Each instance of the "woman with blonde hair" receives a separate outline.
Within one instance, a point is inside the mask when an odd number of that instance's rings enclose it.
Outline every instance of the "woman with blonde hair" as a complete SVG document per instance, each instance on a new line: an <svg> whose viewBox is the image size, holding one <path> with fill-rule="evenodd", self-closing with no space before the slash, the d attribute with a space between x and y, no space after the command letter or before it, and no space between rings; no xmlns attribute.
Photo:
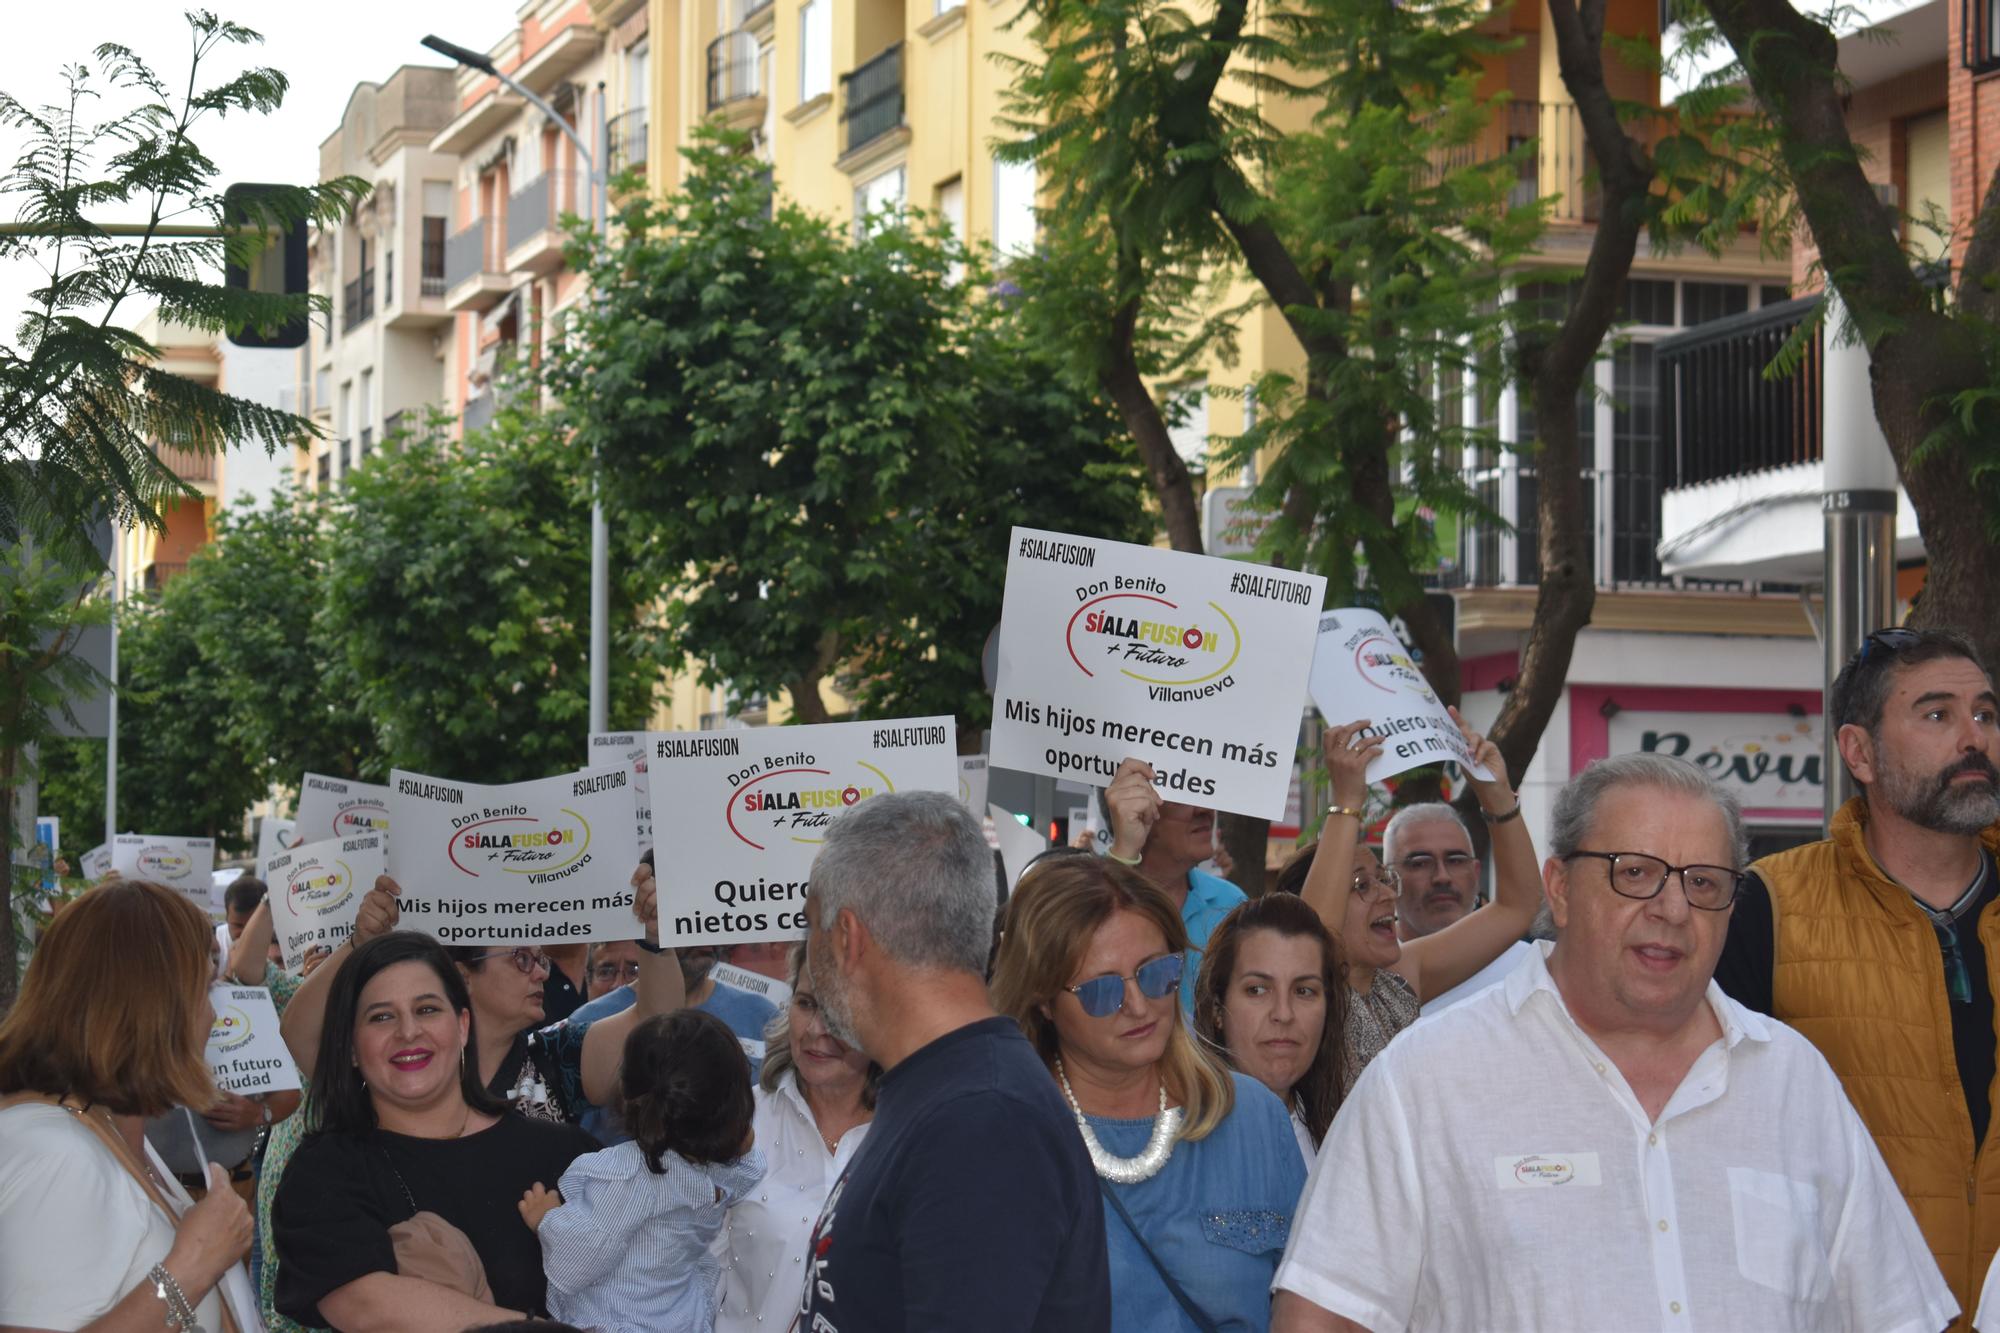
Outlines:
<svg viewBox="0 0 2000 1333"><path fill-rule="evenodd" d="M1282 1103L1257 1080L1230 1071L1183 1026L1178 986L1189 942L1179 912L1166 893L1128 867L1100 858L1079 856L1050 860L1022 879L1012 898L993 985L995 1006L1018 1022L1065 1094L1099 1178L1104 1205L1115 1330L1257 1333L1269 1327L1269 1290L1306 1174Z"/></svg>
<svg viewBox="0 0 2000 1333"><path fill-rule="evenodd" d="M214 936L205 914L178 893L149 881L119 880L92 889L57 912L31 961L15 1006L0 1027L0 1327L70 1333L156 1333L161 1329L261 1333L256 1300L240 1264L253 1236L250 1212L220 1167L209 1164L209 1192L197 1205L142 1137L144 1119L177 1106L209 1106L218 1098L203 1052L215 1017L209 1001Z"/></svg>

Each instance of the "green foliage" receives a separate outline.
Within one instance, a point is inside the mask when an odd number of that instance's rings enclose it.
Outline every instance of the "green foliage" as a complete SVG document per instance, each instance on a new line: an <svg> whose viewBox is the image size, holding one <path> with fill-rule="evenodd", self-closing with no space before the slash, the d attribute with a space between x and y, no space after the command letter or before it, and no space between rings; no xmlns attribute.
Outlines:
<svg viewBox="0 0 2000 1333"><path fill-rule="evenodd" d="M578 450L535 411L511 401L488 429L451 443L438 416L352 473L330 506L326 581L316 640L337 651L357 709L371 721L376 744L359 762L363 775L379 779L395 766L493 784L537 778L582 764L588 710L589 476ZM611 714L642 724L649 712L651 674L614 640ZM622 623L630 618L629 586L614 589L613 609Z"/></svg>
<svg viewBox="0 0 2000 1333"><path fill-rule="evenodd" d="M363 759L373 750L373 733L346 671L342 644L322 608L328 546L323 510L314 498L296 496L287 485L263 504L241 503L216 515L213 540L197 550L175 587L188 583L191 630L204 662L227 683L229 706L212 724L220 743L253 761L272 783L292 789L305 771L358 778Z"/></svg>
<svg viewBox="0 0 2000 1333"><path fill-rule="evenodd" d="M125 600L119 609L119 774L117 822L120 830L216 838L219 856L250 849L244 835L245 813L268 790L269 772L261 758L232 743L229 721L239 700L230 677L201 651L199 629L214 609L191 560L189 572L166 582L156 596Z"/></svg>
<svg viewBox="0 0 2000 1333"><path fill-rule="evenodd" d="M29 532L82 553L75 536L107 513L125 524L161 525L162 504L194 493L151 453L150 441L208 452L243 443L285 448L312 429L305 419L167 374L156 366L157 350L118 320L134 301L151 305L163 320L219 333L248 328L271 331L307 307L308 300L227 290L215 277L225 255L246 259L264 244L263 234L170 240L158 228L224 222L216 168L192 137L206 118L277 111L289 83L275 68L251 68L217 85L201 86L202 67L221 50L262 40L247 29L199 11L188 16L192 40L186 76L163 79L130 49L112 42L96 48L94 64L65 67L63 100L39 108L0 92L0 132L12 132L19 145L4 188L24 199L17 216L25 233L0 235L0 261L37 264L48 275L9 344L0 343L0 541ZM253 222L336 221L363 195L366 182L348 178L326 184L280 190L263 200ZM111 238L99 223L135 217L146 229L136 238Z"/></svg>
<svg viewBox="0 0 2000 1333"><path fill-rule="evenodd" d="M980 297L987 275L941 228L880 219L861 237L779 199L737 140L717 136L690 148L684 186L663 203L642 196L627 206L618 243L580 239L597 299L580 308L572 337L552 356L547 378L578 447L599 458L608 513L623 561L648 589L670 594L649 636L663 665L699 660L704 681L751 694L789 689L805 718L817 711L817 682L838 670L866 711L954 711L969 726L987 706L978 684L977 650L996 618L1007 524L1023 520L1122 537L1138 534L1142 519L1115 427L1092 397L1075 393L1007 304Z"/></svg>

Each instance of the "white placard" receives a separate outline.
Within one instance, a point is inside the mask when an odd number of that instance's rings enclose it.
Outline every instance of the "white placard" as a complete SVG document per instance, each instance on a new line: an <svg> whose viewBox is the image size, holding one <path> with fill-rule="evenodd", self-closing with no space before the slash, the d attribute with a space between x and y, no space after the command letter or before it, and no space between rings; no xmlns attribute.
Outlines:
<svg viewBox="0 0 2000 1333"><path fill-rule="evenodd" d="M1038 831L1021 823L1014 814L997 805L990 805L989 809L1010 894L1030 862L1049 847L1049 840Z"/></svg>
<svg viewBox="0 0 2000 1333"><path fill-rule="evenodd" d="M144 834L118 834L111 844L112 867L126 880L149 880L177 891L208 915L213 878L214 839Z"/></svg>
<svg viewBox="0 0 2000 1333"><path fill-rule="evenodd" d="M989 786L989 763L986 756L959 756L959 799L977 816L983 816L987 809L987 794Z"/></svg>
<svg viewBox="0 0 2000 1333"><path fill-rule="evenodd" d="M256 865L261 868L279 853L302 845L296 821L266 816L259 823L259 841Z"/></svg>
<svg viewBox="0 0 2000 1333"><path fill-rule="evenodd" d="M80 859L80 871L88 884L95 884L114 868L110 844L99 844L83 854Z"/></svg>
<svg viewBox="0 0 2000 1333"><path fill-rule="evenodd" d="M208 901L211 913L218 922L226 918L226 893L229 887L246 872L242 867L230 867L212 871Z"/></svg>
<svg viewBox="0 0 2000 1333"><path fill-rule="evenodd" d="M243 1095L300 1089L300 1077L279 1031L279 1017L267 988L215 984L210 995L215 1017L204 1053L218 1088Z"/></svg>
<svg viewBox="0 0 2000 1333"><path fill-rule="evenodd" d="M426 931L445 944L569 943L638 938L645 932L632 911L631 878L639 863L631 771L625 767L577 772L505 786L485 786L392 771L388 812L396 832L388 847L388 871L401 887L400 920L402 927Z"/></svg>
<svg viewBox="0 0 2000 1333"><path fill-rule="evenodd" d="M764 998L782 1009L790 1000L793 989L787 982L718 961L711 969L709 976L714 981Z"/></svg>
<svg viewBox="0 0 2000 1333"><path fill-rule="evenodd" d="M318 946L336 947L351 934L361 900L387 868L384 838L378 833L300 845L277 853L262 865L275 933L287 971L299 971L306 952Z"/></svg>
<svg viewBox="0 0 2000 1333"><path fill-rule="evenodd" d="M805 937L804 901L811 864L832 821L844 811L878 794L924 790L953 794L958 792L954 718L944 717L686 733L653 733L649 738L649 778L660 845L672 848L672 860L659 868L660 942L664 945L750 942Z"/></svg>
<svg viewBox="0 0 2000 1333"><path fill-rule="evenodd" d="M1282 815L1288 762L1296 750L1297 715L1326 583L1319 576L1148 547L1018 528L1012 532L1002 618L990 759L998 767L1106 785L1126 757L1151 763L1162 798L1262 817Z"/></svg>
<svg viewBox="0 0 2000 1333"><path fill-rule="evenodd" d="M620 765L627 765L634 774L635 812L639 852L642 856L654 847L654 840L646 761L647 733L641 732L591 733L588 745L588 767L598 769Z"/></svg>
<svg viewBox="0 0 2000 1333"><path fill-rule="evenodd" d="M367 833L388 834L390 787L356 780L333 778L307 773L302 781L295 835L299 842L312 842Z"/></svg>
<svg viewBox="0 0 2000 1333"><path fill-rule="evenodd" d="M1319 638L1311 669L1311 697L1327 723L1335 727L1367 718L1372 724L1366 735L1383 739L1382 753L1369 764L1365 779L1373 783L1415 767L1446 762L1459 763L1474 779L1490 780L1492 774L1474 762L1446 708L1379 612L1363 608L1342 608L1319 617Z"/></svg>

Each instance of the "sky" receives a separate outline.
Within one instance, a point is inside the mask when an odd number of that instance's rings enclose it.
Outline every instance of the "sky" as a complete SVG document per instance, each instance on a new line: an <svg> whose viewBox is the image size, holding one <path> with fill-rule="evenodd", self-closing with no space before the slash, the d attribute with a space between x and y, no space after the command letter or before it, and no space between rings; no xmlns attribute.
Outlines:
<svg viewBox="0 0 2000 1333"><path fill-rule="evenodd" d="M337 3L308 3L300 0L102 0L72 12L65 3L9 5L7 41L0 43L0 88L31 108L62 99L64 66L93 63L92 51L100 42L117 41L135 50L171 88L185 85L191 38L182 12L198 5L263 35L263 44L224 48L203 65L205 87L253 65L271 65L290 77L290 91L277 114L205 119L193 137L220 169L217 187L239 180L307 184L317 179L319 143L335 130L356 83L383 81L402 63L441 64L418 40L429 32L477 50L493 46L514 24L516 0L341 0ZM46 276L31 261L0 259L0 338L11 342L30 293ZM22 147L18 133L0 130L0 163L12 164ZM121 307L119 322L128 326L144 313L143 306ZM13 220L19 199L0 197L0 216Z"/></svg>

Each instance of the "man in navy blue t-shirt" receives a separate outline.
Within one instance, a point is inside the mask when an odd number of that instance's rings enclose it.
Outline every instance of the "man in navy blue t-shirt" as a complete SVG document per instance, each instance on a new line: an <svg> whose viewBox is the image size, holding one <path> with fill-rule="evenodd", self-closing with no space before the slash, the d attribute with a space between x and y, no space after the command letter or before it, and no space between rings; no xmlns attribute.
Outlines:
<svg viewBox="0 0 2000 1333"><path fill-rule="evenodd" d="M799 1333L896 1333L900 1330L951 1330L955 1333L1099 1333L1110 1328L1110 1298L1102 1210L1095 1175L1076 1126L1041 1061L1011 1021L994 1015L983 973L992 942L992 859L978 824L954 798L933 792L876 796L835 821L813 869L807 905L810 974L822 1013L834 1035L865 1051L884 1068L871 1132L829 1199L812 1235Z"/></svg>

